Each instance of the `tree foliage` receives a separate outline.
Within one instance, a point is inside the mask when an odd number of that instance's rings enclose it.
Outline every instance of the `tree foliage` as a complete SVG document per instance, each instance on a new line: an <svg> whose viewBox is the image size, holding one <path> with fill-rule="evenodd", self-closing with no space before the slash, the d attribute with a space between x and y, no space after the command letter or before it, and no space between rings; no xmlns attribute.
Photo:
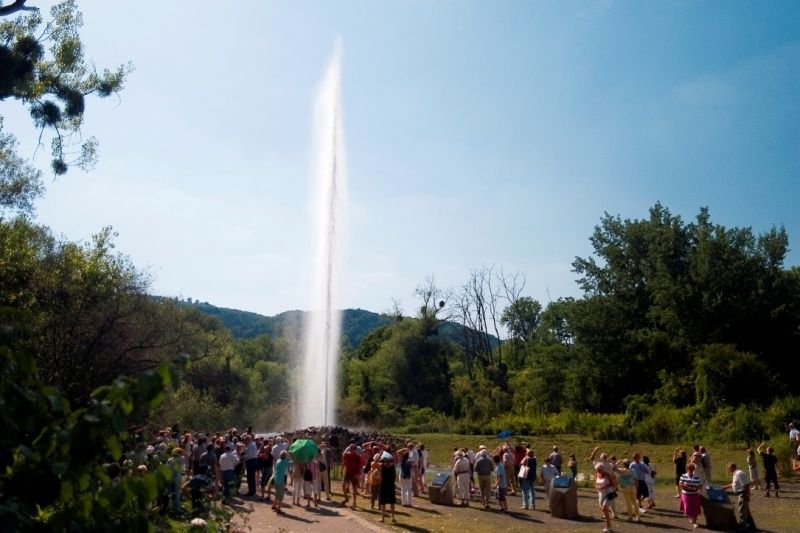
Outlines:
<svg viewBox="0 0 800 533"><path fill-rule="evenodd" d="M0 100L18 100L28 108L34 124L40 133L40 145L46 131L51 134L52 170L57 175L64 174L71 165L87 170L92 168L96 161L97 141L93 136L82 142L80 133L86 107L86 96L109 97L122 89L126 76L133 70L130 64L99 71L87 60L79 33L83 20L75 0L65 0L51 7L49 20L45 22L38 9L26 6L24 0L19 0L0 9L0 31ZM28 178L35 180L33 174L27 173ZM35 186L23 187L28 192Z"/></svg>
<svg viewBox="0 0 800 533"><path fill-rule="evenodd" d="M586 296L578 305L574 323L577 342L587 350L581 352L597 367L610 360L624 362L624 371L612 375L604 395L610 408L618 408L621 398L610 394L611 388L633 381L635 393L656 389L659 385L657 371L663 369L672 374L691 368L692 354L706 344L730 344L741 350L750 352L771 368L776 368L784 350L798 349L800 316L796 312L800 296L796 284L796 274L782 267L788 247L788 236L783 228L776 228L756 237L750 228L729 228L711 224L708 209L701 209L695 222L687 224L657 203L646 220L623 220L606 214L590 238L597 257L577 258L573 265ZM778 386L789 386L788 374L776 375Z"/></svg>
<svg viewBox="0 0 800 533"><path fill-rule="evenodd" d="M132 436L127 431L133 416L139 417L162 402L166 389L177 384L176 368L166 363L135 377L120 377L94 391L86 404L76 408L54 387L41 380L34 359L28 351L31 317L25 312L3 308L0 339L0 462L0 528L4 531L147 531L151 523L150 507L173 475L167 467L158 468L142 476L125 476L117 478L107 470L106 464L120 459L123 443Z"/></svg>
<svg viewBox="0 0 800 533"><path fill-rule="evenodd" d="M0 222L0 306L8 306L28 314L33 335L27 340L27 348L34 358L43 379L60 390L75 405L85 404L94 388L111 383L119 374L134 375L172 359L176 353L189 354L196 362L215 352L228 334L217 321L196 312L178 308L171 300L151 298L147 293L148 281L123 255L114 253L113 232L107 228L98 233L89 245L55 239L48 228L34 224L22 217Z"/></svg>
<svg viewBox="0 0 800 533"><path fill-rule="evenodd" d="M688 223L657 203L646 218L629 220L606 214L589 238L595 253L572 263L585 294L582 298L560 298L543 307L523 292L525 281L520 275L504 276L502 269L484 268L472 272L459 291L452 292L436 289L431 280L417 293L424 299L418 318L384 326L367 335L346 365L345 406L348 420L388 424L407 406L452 405L440 414L469 422L470 429L496 421L498 416L541 416L561 412L625 413L626 427L609 426L601 431L626 438L670 439L702 430L713 436L715 415L745 404L759 414L776 408L785 417L794 416L789 408L767 407L776 397L791 391L792 377L781 357L800 349L800 269L783 267L789 240L784 228L773 228L757 236L750 228L729 228L712 223L708 209L702 208L694 221ZM408 383L432 378L414 373L426 336L445 329L447 322L432 320L433 316L451 319L458 324L454 340L439 339L438 353L448 355L439 364L451 374L447 385L433 379L434 392L409 388ZM740 438L763 431L745 412L728 416L737 429L724 438ZM490 340L494 331L501 340L498 346ZM434 294L446 295L440 307Z"/></svg>

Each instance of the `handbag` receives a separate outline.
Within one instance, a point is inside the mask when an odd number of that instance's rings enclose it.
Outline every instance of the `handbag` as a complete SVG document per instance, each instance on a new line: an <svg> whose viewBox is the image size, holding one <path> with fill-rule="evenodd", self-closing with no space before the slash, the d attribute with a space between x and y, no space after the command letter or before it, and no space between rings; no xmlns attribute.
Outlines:
<svg viewBox="0 0 800 533"><path fill-rule="evenodd" d="M606 495L606 499L610 501L611 500L615 499L618 495L616 491L611 491Z"/></svg>
<svg viewBox="0 0 800 533"><path fill-rule="evenodd" d="M523 479L527 479L529 474L529 467L526 465L522 465L520 468L518 475L518 478Z"/></svg>

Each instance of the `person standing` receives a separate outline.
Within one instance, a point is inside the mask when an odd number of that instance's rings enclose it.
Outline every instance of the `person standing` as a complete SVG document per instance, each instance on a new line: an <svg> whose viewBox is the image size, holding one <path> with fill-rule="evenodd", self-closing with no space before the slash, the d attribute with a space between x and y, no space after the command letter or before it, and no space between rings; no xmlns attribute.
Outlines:
<svg viewBox="0 0 800 533"><path fill-rule="evenodd" d="M703 467L704 473L704 483L708 484L712 483L712 467L711 458L706 449L705 446L700 446L699 450L701 455L700 460Z"/></svg>
<svg viewBox="0 0 800 533"><path fill-rule="evenodd" d="M622 494L626 502L629 520L639 522L639 506L636 500L636 487L637 481L634 473L630 471L628 460L621 460L618 464L618 470L619 474L617 479L619 490Z"/></svg>
<svg viewBox="0 0 800 533"><path fill-rule="evenodd" d="M420 455L418 450L413 442L407 442L408 456L408 462L411 468L412 474L412 490L414 496L418 496L420 488L419 480L420 472Z"/></svg>
<svg viewBox="0 0 800 533"><path fill-rule="evenodd" d="M610 502L616 497L614 477L607 474L602 465L598 465L595 469L595 483L598 494L598 499L599 505L602 511L606 526L603 530L604 533L612 532L611 523L611 507Z"/></svg>
<svg viewBox="0 0 800 533"><path fill-rule="evenodd" d="M701 484L706 482L706 478L701 459L702 454L700 451L700 445L696 444L693 447L693 451L690 458L690 462L695 463L695 474L701 479Z"/></svg>
<svg viewBox="0 0 800 533"><path fill-rule="evenodd" d="M326 493L326 500L330 501L331 499L330 471L333 465L332 454L326 442L322 442L320 445L320 453L318 458L320 475L320 489Z"/></svg>
<svg viewBox="0 0 800 533"><path fill-rule="evenodd" d="M470 477L471 467L463 449L456 453L456 460L453 466L453 474L456 484L456 496L460 501L460 506L469 507L470 491Z"/></svg>
<svg viewBox="0 0 800 533"><path fill-rule="evenodd" d="M349 500L349 488L352 488L353 495L353 501L352 508L355 509L357 504L357 496L361 466L361 458L356 449L356 445L352 442L345 450L342 456L342 461L344 473L343 478L342 488L344 496L344 504L346 505Z"/></svg>
<svg viewBox="0 0 800 533"><path fill-rule="evenodd" d="M267 502L271 501L270 495L271 487L267 490L268 483L272 476L273 468L273 457L271 452L272 446L269 441L265 440L260 450L258 455L261 468L261 477L260 482L261 498Z"/></svg>
<svg viewBox="0 0 800 533"><path fill-rule="evenodd" d="M508 489L508 483L506 473L506 469L499 454L495 454L493 458L495 465L495 469L496 483L495 487L497 491L497 496L501 511L508 511L506 496Z"/></svg>
<svg viewBox="0 0 800 533"><path fill-rule="evenodd" d="M368 482L370 498L370 509L374 509L375 505L378 501L379 496L382 470L382 466L380 458L381 454L380 452L374 455L370 462L370 470L368 478Z"/></svg>
<svg viewBox="0 0 800 533"><path fill-rule="evenodd" d="M413 507L413 490L412 485L414 482L413 477L413 470L409 460L409 454L407 450L400 449L400 479L401 501L402 506L407 507Z"/></svg>
<svg viewBox="0 0 800 533"><path fill-rule="evenodd" d="M301 503L305 468L305 464L298 461L293 459L290 469L292 486L292 505L299 506Z"/></svg>
<svg viewBox="0 0 800 533"><path fill-rule="evenodd" d="M673 462L675 466L675 484L677 493L675 498L680 498L681 491L680 484L681 477L686 473L687 461L687 456L685 450L678 449L677 447L673 453Z"/></svg>
<svg viewBox="0 0 800 533"><path fill-rule="evenodd" d="M256 496L256 472L258 464L258 448L252 436L248 432L244 436L245 448L243 458L245 463L248 491L245 497L252 498Z"/></svg>
<svg viewBox="0 0 800 533"><path fill-rule="evenodd" d="M312 493L315 506L317 508L321 500L321 477L320 464L318 458L319 452L316 457L312 459L309 463L312 475Z"/></svg>
<svg viewBox="0 0 800 533"><path fill-rule="evenodd" d="M509 443L503 446L503 452L502 459L506 472L506 478L510 494L516 495L516 490L518 486L518 480L515 475L513 449Z"/></svg>
<svg viewBox="0 0 800 533"><path fill-rule="evenodd" d="M737 522L741 528L755 530L757 529L749 507L750 495L750 489L746 476L742 470L738 469L735 463L728 463L726 467L728 472L732 475L732 482L724 486L725 489L731 490L733 494L738 496L737 507Z"/></svg>
<svg viewBox="0 0 800 533"><path fill-rule="evenodd" d="M572 478L575 479L577 478L578 470L578 462L576 458L575 454L570 454L568 462L568 469Z"/></svg>
<svg viewBox="0 0 800 533"><path fill-rule="evenodd" d="M559 451L558 446L554 445L552 448L552 451L549 456L551 463L556 469L561 476L562 461L562 457Z"/></svg>
<svg viewBox="0 0 800 533"><path fill-rule="evenodd" d="M536 477L537 467L537 462L535 456L534 450L528 449L525 456L520 463L520 470L518 475L521 481L522 501L522 509L535 510L535 502L534 485Z"/></svg>
<svg viewBox="0 0 800 533"><path fill-rule="evenodd" d="M419 477L418 484L420 488L420 493L425 493L427 489L425 474L428 467L429 453L424 443L420 443L418 447L419 455Z"/></svg>
<svg viewBox="0 0 800 533"><path fill-rule="evenodd" d="M750 483L751 487L760 490L762 489L760 480L755 452L752 448L748 448L747 453L748 453L746 461L747 462L750 479Z"/></svg>
<svg viewBox="0 0 800 533"><path fill-rule="evenodd" d="M777 476L777 457L775 456L773 447L767 447L765 454L763 450L766 442L762 442L757 448L757 452L761 455L764 466L764 478L766 486L765 496L770 497L770 487L774 482L775 490L775 496L779 498L779 486Z"/></svg>
<svg viewBox="0 0 800 533"><path fill-rule="evenodd" d="M232 488L235 484L235 468L239 461L237 455L232 451L232 447L230 444L226 444L224 448L224 452L219 459L219 465L222 475L223 495L225 499L225 502L230 502Z"/></svg>
<svg viewBox="0 0 800 533"><path fill-rule="evenodd" d="M485 446L481 445L476 457L474 470L477 475L481 498L483 504L485 509L489 509L491 496L491 476L494 468L494 464L489 456Z"/></svg>
<svg viewBox="0 0 800 533"><path fill-rule="evenodd" d="M548 456L544 461L544 463L541 468L541 475L543 483L544 490L547 497L549 498L551 485L554 478L558 476L558 472L556 468L551 464L551 458Z"/></svg>
<svg viewBox="0 0 800 533"><path fill-rule="evenodd" d="M635 453L633 456L633 461L630 465L630 470L635 474L637 481L636 499L640 507L640 513L645 512L644 504L644 500L650 498L646 481L646 477L651 472L648 466L641 462L639 453Z"/></svg>
<svg viewBox="0 0 800 533"><path fill-rule="evenodd" d="M384 451L381 457L381 477L379 495L379 503L381 511L381 522L385 521L386 508L387 504L390 508L392 522L397 523L395 516L395 506L396 502L395 487L395 479L396 475L395 468L395 464L392 456L388 451Z"/></svg>
<svg viewBox="0 0 800 533"><path fill-rule="evenodd" d="M205 451L200 455L199 463L200 469L204 466L208 467L213 484L215 493L216 493L217 488L222 481L222 476L220 472L219 462L219 458L222 454L221 452L218 456L215 446L212 444L205 444Z"/></svg>
<svg viewBox="0 0 800 533"><path fill-rule="evenodd" d="M800 430L798 430L793 422L789 422L787 426L788 431L788 435L790 443L794 443L798 441L800 436Z"/></svg>
<svg viewBox="0 0 800 533"><path fill-rule="evenodd" d="M648 456L643 456L642 459L643 464L647 467L646 469L645 479L648 490L648 505L647 509L651 509L656 507L655 496L655 480L656 472L653 465L651 464Z"/></svg>
<svg viewBox="0 0 800 533"><path fill-rule="evenodd" d="M271 508L278 514L284 514L281 507L285 493L287 474L290 464L288 451L284 450L279 453L278 459L274 466L273 471L272 483L275 489L275 496Z"/></svg>
<svg viewBox="0 0 800 533"><path fill-rule="evenodd" d="M686 517L688 517L693 528L698 528L697 517L700 513L701 508L700 493L702 482L695 472L696 468L696 463L688 463L686 473L682 475L679 483L681 491L681 509Z"/></svg>

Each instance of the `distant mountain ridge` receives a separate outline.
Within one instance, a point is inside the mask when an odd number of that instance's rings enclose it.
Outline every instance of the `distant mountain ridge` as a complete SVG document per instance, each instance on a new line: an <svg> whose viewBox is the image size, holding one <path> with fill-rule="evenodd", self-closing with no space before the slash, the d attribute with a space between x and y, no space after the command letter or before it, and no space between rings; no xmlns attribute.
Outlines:
<svg viewBox="0 0 800 533"><path fill-rule="evenodd" d="M273 338L282 337L297 339L301 338L304 321L308 311L295 310L285 311L274 316L266 316L253 312L215 306L207 302L191 301L181 301L180 304L197 310L205 314L218 318L236 339L247 339L266 334ZM391 322L392 317L361 309L344 309L342 319L342 341L354 348L358 347L364 337L377 328ZM453 322L444 321L439 333L457 342L461 326ZM489 335L489 342L495 348L500 341L493 335Z"/></svg>
<svg viewBox="0 0 800 533"><path fill-rule="evenodd" d="M308 311L292 310L283 312L271 317L252 312L214 306L206 302L196 302L181 302L203 313L218 318L231 332L235 339L242 339L253 338L259 335L266 334L272 337L283 337L299 338L302 332L303 324ZM392 321L390 317L362 309L344 309L342 319L342 339L353 347L357 347L367 334L377 328Z"/></svg>

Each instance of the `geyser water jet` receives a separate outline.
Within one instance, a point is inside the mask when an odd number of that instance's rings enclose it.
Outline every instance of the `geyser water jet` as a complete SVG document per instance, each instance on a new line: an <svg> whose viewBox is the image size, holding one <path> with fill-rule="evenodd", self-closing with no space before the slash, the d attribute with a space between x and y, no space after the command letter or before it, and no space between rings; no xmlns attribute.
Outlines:
<svg viewBox="0 0 800 533"><path fill-rule="evenodd" d="M341 317L339 291L346 183L344 139L342 125L341 86L341 44L337 41L334 52L318 91L316 102L314 130L314 189L316 197L313 210L314 252L310 298L311 304L304 330L304 357L297 387L298 400L295 423L300 427L335 424L335 402L341 330Z"/></svg>

